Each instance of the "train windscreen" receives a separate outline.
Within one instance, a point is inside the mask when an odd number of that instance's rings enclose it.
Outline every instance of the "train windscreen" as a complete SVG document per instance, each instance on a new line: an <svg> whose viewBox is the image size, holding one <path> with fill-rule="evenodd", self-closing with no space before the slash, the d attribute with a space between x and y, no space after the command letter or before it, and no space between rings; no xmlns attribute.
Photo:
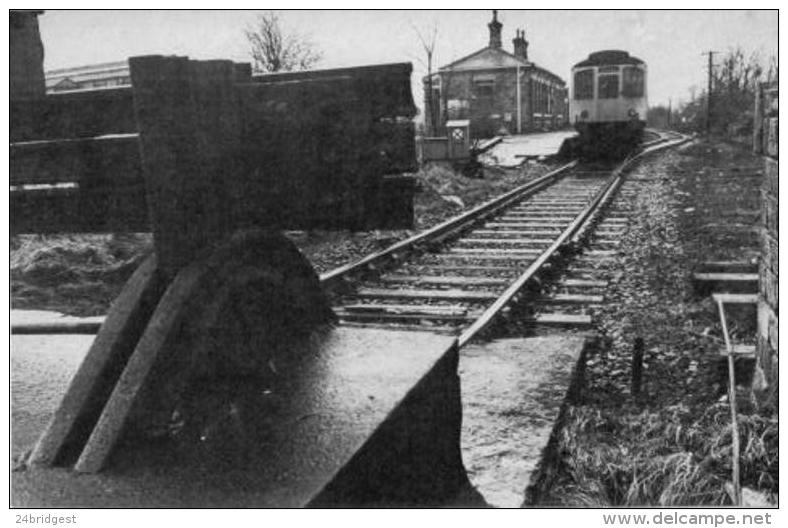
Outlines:
<svg viewBox="0 0 788 528"><path fill-rule="evenodd" d="M600 75L598 85L598 99L613 99L618 98L619 92L619 79L618 75Z"/></svg>
<svg viewBox="0 0 788 528"><path fill-rule="evenodd" d="M634 67L628 67L623 69L623 86L622 93L624 97L643 97L644 93L644 72L642 69Z"/></svg>
<svg viewBox="0 0 788 528"><path fill-rule="evenodd" d="M582 70L575 73L574 80L574 100L592 99L594 95L593 85L594 83L594 71L590 69L586 70Z"/></svg>

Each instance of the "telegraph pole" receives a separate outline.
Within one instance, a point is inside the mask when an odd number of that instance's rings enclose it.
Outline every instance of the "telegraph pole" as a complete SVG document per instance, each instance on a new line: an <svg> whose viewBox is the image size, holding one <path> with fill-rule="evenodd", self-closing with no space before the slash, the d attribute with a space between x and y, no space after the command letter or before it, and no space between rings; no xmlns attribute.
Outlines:
<svg viewBox="0 0 788 528"><path fill-rule="evenodd" d="M719 52L708 50L710 51L703 53L708 55L708 82L707 97L706 128L707 136L711 134L712 99L713 67L713 55Z"/></svg>
<svg viewBox="0 0 788 528"><path fill-rule="evenodd" d="M672 98L669 98L669 102L667 116L667 128L671 128L672 114Z"/></svg>

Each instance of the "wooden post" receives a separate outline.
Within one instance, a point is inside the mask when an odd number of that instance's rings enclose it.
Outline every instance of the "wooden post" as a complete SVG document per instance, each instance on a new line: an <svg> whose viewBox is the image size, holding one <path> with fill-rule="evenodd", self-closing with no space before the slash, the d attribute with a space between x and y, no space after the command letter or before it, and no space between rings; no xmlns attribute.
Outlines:
<svg viewBox="0 0 788 528"><path fill-rule="evenodd" d="M760 83L756 83L755 90L754 116L753 129L753 152L760 155L763 151L763 111L762 107L763 103L763 85Z"/></svg>
<svg viewBox="0 0 788 528"><path fill-rule="evenodd" d="M644 351L644 342L642 337L637 337L634 343L632 355L632 364L631 368L632 370L631 393L634 397L640 394L642 383L643 357Z"/></svg>
<svg viewBox="0 0 788 528"><path fill-rule="evenodd" d="M227 198L229 181L234 177L232 161L239 146L237 108L233 84L235 69L231 61L193 62L184 57L145 56L130 58L135 110L140 134L141 157L155 247L162 273L170 279L184 266L192 262L199 252L231 231L230 219L231 208Z"/></svg>

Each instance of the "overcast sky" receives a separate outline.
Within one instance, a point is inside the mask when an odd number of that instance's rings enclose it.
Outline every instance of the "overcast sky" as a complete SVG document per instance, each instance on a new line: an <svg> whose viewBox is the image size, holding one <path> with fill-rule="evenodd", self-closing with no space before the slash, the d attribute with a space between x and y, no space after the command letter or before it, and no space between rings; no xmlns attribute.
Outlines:
<svg viewBox="0 0 788 528"><path fill-rule="evenodd" d="M765 62L769 55L777 53L778 11L597 11L501 10L498 17L503 24L504 47L511 51L515 28L525 28L530 59L568 80L571 65L583 59L590 52L602 49L624 49L646 61L649 68L649 101L652 105L688 99L691 86L704 87L706 58L701 55L706 50L724 51L739 45L748 53L760 53ZM45 68L50 69L121 60L130 56L146 54L176 54L199 58L223 58L249 62L248 47L242 30L257 16L254 11L64 11L50 10L40 17L41 33L45 48ZM413 61L416 74L412 82L416 85L426 69L419 61L424 55L412 25L425 30L434 22L439 28L436 61L440 66L487 45L490 10L466 11L279 11L280 17L286 28L308 36L325 55L321 67L334 67L405 61Z"/></svg>

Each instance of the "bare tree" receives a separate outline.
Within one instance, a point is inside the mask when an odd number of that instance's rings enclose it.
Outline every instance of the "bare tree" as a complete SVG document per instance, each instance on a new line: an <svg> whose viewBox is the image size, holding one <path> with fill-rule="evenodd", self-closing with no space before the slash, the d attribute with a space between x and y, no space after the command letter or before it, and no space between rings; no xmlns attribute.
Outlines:
<svg viewBox="0 0 788 528"><path fill-rule="evenodd" d="M311 68L322 59L322 54L308 38L297 33L286 31L276 13L270 11L264 14L259 15L256 21L245 29L245 35L251 47L250 51L254 61L253 69L257 72L273 72L303 70Z"/></svg>
<svg viewBox="0 0 788 528"><path fill-rule="evenodd" d="M426 35L422 33L416 25L411 22L410 23L422 45L426 58L426 63L421 61L427 67L427 93L425 99L425 108L426 118L430 125L430 133L434 134L438 127L437 121L438 117L435 111L433 103L433 73L432 69L434 52L437 40L438 28L437 23L433 22Z"/></svg>

